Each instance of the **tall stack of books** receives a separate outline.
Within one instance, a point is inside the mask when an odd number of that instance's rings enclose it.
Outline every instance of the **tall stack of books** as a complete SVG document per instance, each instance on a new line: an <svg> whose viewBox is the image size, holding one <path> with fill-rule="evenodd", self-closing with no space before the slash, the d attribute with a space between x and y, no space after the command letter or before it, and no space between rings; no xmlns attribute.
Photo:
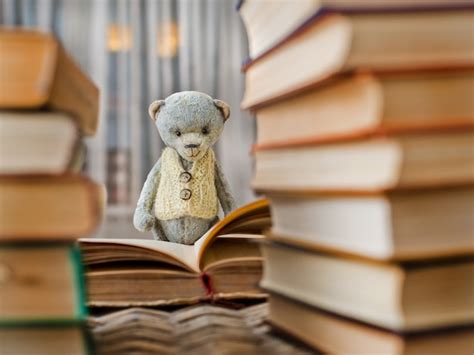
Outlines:
<svg viewBox="0 0 474 355"><path fill-rule="evenodd" d="M239 9L248 32L251 60L245 64L246 90L242 106L255 112L258 126L254 188L268 196L271 203L273 226L263 247L265 261L262 286L271 292L269 320L272 324L326 353L443 354L470 354L474 352L474 289L472 285L474 269L474 188L474 103L473 99L474 77L474 9L471 1L354 1L350 0L296 1L244 0Z"/></svg>
<svg viewBox="0 0 474 355"><path fill-rule="evenodd" d="M93 231L100 220L102 192L99 186L80 174L84 153L81 136L93 134L97 126L98 92L93 83L82 73L52 36L36 32L0 29L0 354L83 354L89 352L84 323L87 313L80 254L76 239Z"/></svg>

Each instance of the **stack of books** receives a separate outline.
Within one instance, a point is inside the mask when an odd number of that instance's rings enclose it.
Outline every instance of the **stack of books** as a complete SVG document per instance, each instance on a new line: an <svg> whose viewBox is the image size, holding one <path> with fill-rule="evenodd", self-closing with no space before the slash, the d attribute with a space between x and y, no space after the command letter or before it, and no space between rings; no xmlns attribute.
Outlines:
<svg viewBox="0 0 474 355"><path fill-rule="evenodd" d="M79 247L75 241L79 236L91 234L100 221L102 192L99 186L79 174L85 153L80 137L94 133L97 124L98 92L93 83L82 73L52 36L32 31L0 29L0 275L0 354L83 354L89 352L84 323L87 313Z"/></svg>
<svg viewBox="0 0 474 355"><path fill-rule="evenodd" d="M474 196L474 104L472 98L474 83L474 39L472 32L474 9L471 1L282 1L244 0L239 9L248 31L251 60L245 63L246 89L242 106L255 112L258 126L254 188L270 199L273 225L263 246L265 263L262 286L271 292L269 318L272 324L325 353L379 353L390 354L473 353L474 295L472 277L474 270L473 206Z"/></svg>
<svg viewBox="0 0 474 355"><path fill-rule="evenodd" d="M232 353L238 351L245 353L254 353L258 347L260 339L253 331L253 327L248 326L249 321L262 324L266 304L259 305L239 310L226 309L221 307L204 304L184 308L173 312L141 308L129 308L90 319L90 323L97 345L97 351L103 354L148 353L166 354L209 353ZM253 317L247 321L248 316Z"/></svg>
<svg viewBox="0 0 474 355"><path fill-rule="evenodd" d="M271 333L271 329L265 322L268 312L268 303L262 303L241 309L231 309L209 304L201 304L183 308L170 312L148 308L129 308L94 317L90 317L89 324L96 342L96 349L98 354L242 354L312 354L310 350L292 342L280 338Z"/></svg>

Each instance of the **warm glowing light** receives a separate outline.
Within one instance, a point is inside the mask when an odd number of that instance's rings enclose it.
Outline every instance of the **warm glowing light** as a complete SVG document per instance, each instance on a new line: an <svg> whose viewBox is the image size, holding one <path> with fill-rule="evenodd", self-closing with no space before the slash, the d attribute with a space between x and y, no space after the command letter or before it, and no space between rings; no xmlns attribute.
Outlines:
<svg viewBox="0 0 474 355"><path fill-rule="evenodd" d="M114 52L125 51L130 50L132 44L132 40L131 29L127 26L113 24L109 25L107 33L107 46L108 50Z"/></svg>
<svg viewBox="0 0 474 355"><path fill-rule="evenodd" d="M166 58L170 58L175 57L177 53L179 40L178 31L178 25L174 22L165 22L160 25L157 37L157 44L156 42L157 50L157 54L161 57Z"/></svg>

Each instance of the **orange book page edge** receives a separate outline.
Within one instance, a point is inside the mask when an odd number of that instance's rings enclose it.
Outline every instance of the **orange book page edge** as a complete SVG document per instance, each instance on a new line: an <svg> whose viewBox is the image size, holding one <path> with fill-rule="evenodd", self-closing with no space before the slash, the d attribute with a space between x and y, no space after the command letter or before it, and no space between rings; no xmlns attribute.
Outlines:
<svg viewBox="0 0 474 355"><path fill-rule="evenodd" d="M401 66L395 69L371 67L361 67L355 68L349 67L345 68L340 71L330 72L319 79L311 82L297 85L283 92L271 95L264 99L257 101L253 101L250 99L244 100L241 104L241 109L248 110L253 112L277 102L296 96L306 91L318 89L336 81L355 75L365 74L369 73L378 76L391 77L421 73L439 72L448 71L470 71L474 69L474 64L460 64L448 63L439 63L431 65L419 65Z"/></svg>
<svg viewBox="0 0 474 355"><path fill-rule="evenodd" d="M244 215L256 210L268 207L270 202L266 199L260 199L255 201L236 209L230 213L221 220L215 225L201 238L195 243L195 246L198 259L200 261L205 250L210 244L218 235L221 230L232 222L238 219Z"/></svg>
<svg viewBox="0 0 474 355"><path fill-rule="evenodd" d="M416 124L412 124L404 126L380 126L348 133L336 134L320 137L316 136L302 139L290 140L272 143L257 144L252 147L252 153L259 151L298 147L311 146L363 140L370 138L378 138L412 134L433 134L457 132L464 132L467 130L474 130L474 116L471 120L462 119L452 120L444 124L430 125Z"/></svg>

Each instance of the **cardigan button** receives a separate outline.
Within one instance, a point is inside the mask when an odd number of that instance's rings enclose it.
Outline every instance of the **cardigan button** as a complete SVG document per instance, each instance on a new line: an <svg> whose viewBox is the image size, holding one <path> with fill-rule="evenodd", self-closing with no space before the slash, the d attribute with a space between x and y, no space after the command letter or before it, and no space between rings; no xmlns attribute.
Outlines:
<svg viewBox="0 0 474 355"><path fill-rule="evenodd" d="M183 200L188 200L190 199L192 194L191 190L187 189L184 189L180 191L180 198Z"/></svg>
<svg viewBox="0 0 474 355"><path fill-rule="evenodd" d="M182 172L179 177L179 181L182 183L187 183L192 179L192 175L188 172Z"/></svg>

